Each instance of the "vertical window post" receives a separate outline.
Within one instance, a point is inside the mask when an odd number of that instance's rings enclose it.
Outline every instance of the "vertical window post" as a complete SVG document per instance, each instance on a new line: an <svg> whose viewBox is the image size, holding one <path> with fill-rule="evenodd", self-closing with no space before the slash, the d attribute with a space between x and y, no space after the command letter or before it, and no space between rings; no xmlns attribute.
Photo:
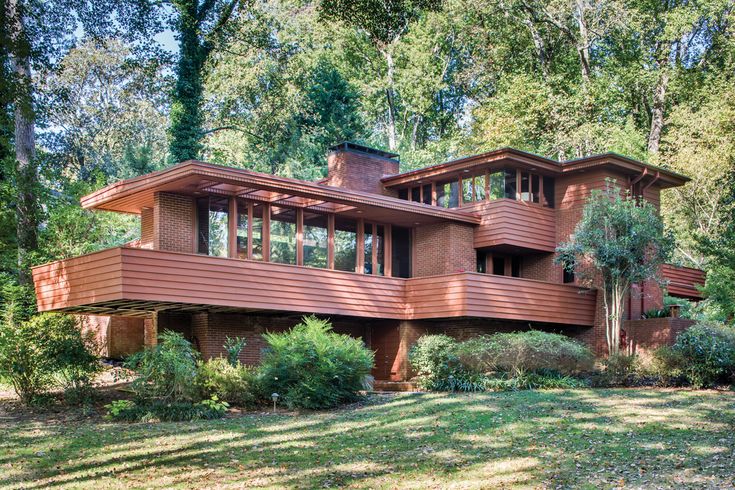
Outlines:
<svg viewBox="0 0 735 490"><path fill-rule="evenodd" d="M392 225L387 223L384 227L384 269L384 274L387 278L392 276Z"/></svg>
<svg viewBox="0 0 735 490"><path fill-rule="evenodd" d="M372 265L371 270L373 275L378 275L378 260L377 256L378 244L378 234L377 225L373 223L371 227L372 231L372 236L371 259Z"/></svg>
<svg viewBox="0 0 735 490"><path fill-rule="evenodd" d="M253 252L253 218L254 214L253 209L253 203L248 201L247 208L248 219L247 224L247 258L252 260Z"/></svg>
<svg viewBox="0 0 735 490"><path fill-rule="evenodd" d="M431 184L432 192L432 205L435 206L437 205L437 199L436 182L432 182Z"/></svg>
<svg viewBox="0 0 735 490"><path fill-rule="evenodd" d="M302 208L298 208L296 211L296 265L304 265L304 226L303 217L304 213Z"/></svg>
<svg viewBox="0 0 735 490"><path fill-rule="evenodd" d="M356 259L357 263L356 268L356 272L362 274L364 273L364 219L361 218L357 220L357 255Z"/></svg>

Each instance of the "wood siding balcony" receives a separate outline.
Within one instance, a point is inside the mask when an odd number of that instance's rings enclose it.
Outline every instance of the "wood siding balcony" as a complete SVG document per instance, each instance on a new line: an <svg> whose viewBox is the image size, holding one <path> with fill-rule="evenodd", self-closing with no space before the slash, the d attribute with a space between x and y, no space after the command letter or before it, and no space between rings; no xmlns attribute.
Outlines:
<svg viewBox="0 0 735 490"><path fill-rule="evenodd" d="M662 273L663 277L668 283L667 288L668 294L672 296L698 300L703 298L703 294L699 291L698 287L704 285L706 277L702 270L685 267L679 267L668 264L662 265Z"/></svg>
<svg viewBox="0 0 735 490"><path fill-rule="evenodd" d="M555 209L510 199L499 199L495 200L476 203L462 207L461 210L468 210L481 216L481 224L475 228L474 237L474 247L478 248L503 246L520 247L537 251L554 252L556 245L556 234Z"/></svg>
<svg viewBox="0 0 735 490"><path fill-rule="evenodd" d="M144 315L157 310L194 311L204 309L219 311L278 311L391 319L417 319L463 317L490 318L591 326L594 320L595 292L578 287L517 278L466 272L437 276L406 279L392 278L282 264L122 247L35 267L33 271L39 310L97 314L121 314Z"/></svg>

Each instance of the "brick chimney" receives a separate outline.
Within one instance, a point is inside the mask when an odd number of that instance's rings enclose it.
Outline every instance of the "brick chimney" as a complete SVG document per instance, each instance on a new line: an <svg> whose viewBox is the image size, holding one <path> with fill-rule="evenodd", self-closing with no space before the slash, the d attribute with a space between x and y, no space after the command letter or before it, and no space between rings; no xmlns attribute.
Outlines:
<svg viewBox="0 0 735 490"><path fill-rule="evenodd" d="M327 158L328 166L328 176L323 183L327 185L397 197L396 191L386 189L380 181L382 177L399 173L399 167L398 154L392 153L348 142L331 147Z"/></svg>

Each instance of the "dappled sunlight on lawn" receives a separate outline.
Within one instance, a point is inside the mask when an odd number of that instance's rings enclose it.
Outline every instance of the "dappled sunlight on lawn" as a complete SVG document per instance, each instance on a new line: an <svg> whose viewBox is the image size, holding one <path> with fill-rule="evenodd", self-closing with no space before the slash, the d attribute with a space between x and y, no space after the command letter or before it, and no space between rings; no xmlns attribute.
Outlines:
<svg viewBox="0 0 735 490"><path fill-rule="evenodd" d="M324 412L247 414L220 420L188 423L120 424L91 420L66 423L46 423L33 419L0 425L0 487L21 488L227 487L266 488L270 487L425 488L552 487L664 487L699 486L718 488L733 486L735 447L735 397L732 393L650 390L578 390L477 394L408 394L375 396L365 404Z"/></svg>

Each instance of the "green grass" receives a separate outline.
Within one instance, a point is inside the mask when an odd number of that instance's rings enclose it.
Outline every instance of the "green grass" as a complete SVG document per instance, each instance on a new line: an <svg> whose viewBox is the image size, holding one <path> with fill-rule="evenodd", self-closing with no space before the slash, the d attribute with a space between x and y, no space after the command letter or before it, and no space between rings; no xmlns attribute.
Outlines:
<svg viewBox="0 0 735 490"><path fill-rule="evenodd" d="M256 488L266 487L441 488L547 487L578 488L729 488L735 485L735 393L639 389L635 390L583 390L455 395L438 394L377 396L365 404L329 412L298 414L249 414L221 420L190 423L133 424L109 423L98 418L78 419L30 415L21 420L0 411L0 487L27 488L219 487Z"/></svg>

